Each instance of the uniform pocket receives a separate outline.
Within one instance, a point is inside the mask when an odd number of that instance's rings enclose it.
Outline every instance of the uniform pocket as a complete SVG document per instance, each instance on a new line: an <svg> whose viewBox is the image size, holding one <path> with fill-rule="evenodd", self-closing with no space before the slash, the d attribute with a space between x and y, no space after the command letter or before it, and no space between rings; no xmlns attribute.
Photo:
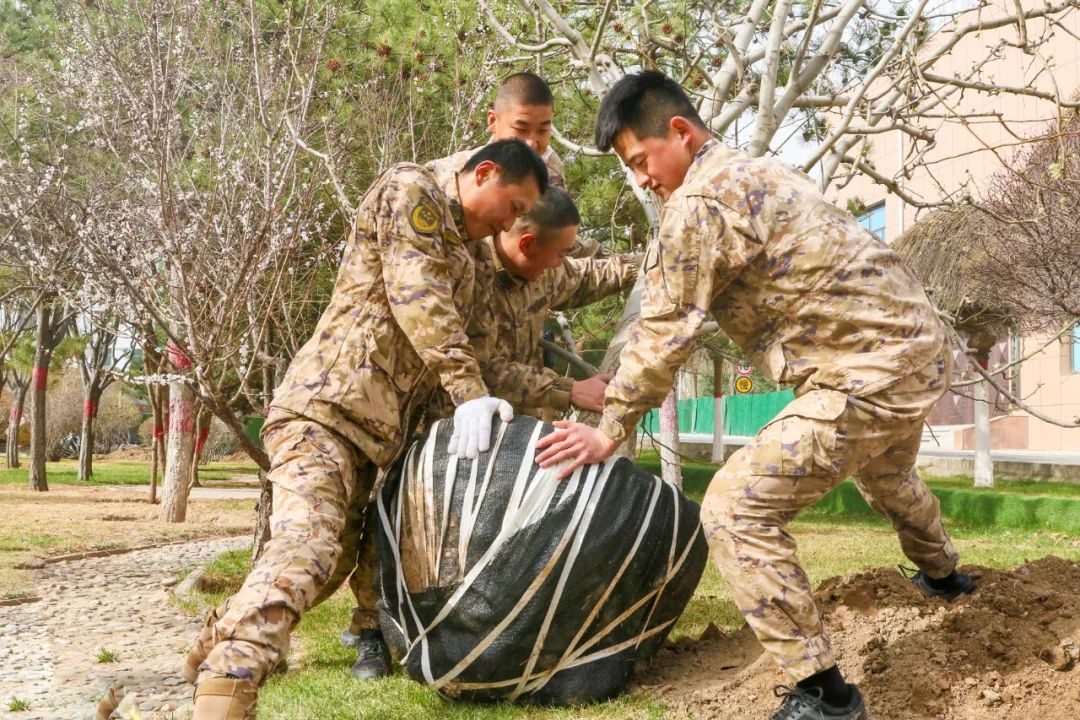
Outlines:
<svg viewBox="0 0 1080 720"><path fill-rule="evenodd" d="M670 292L665 274L659 240L655 238L648 246L641 270L646 277L642 287L640 314L642 318L662 317L670 314L676 310L676 305Z"/></svg>
<svg viewBox="0 0 1080 720"><path fill-rule="evenodd" d="M847 394L838 391L819 390L810 392L795 400L759 432L749 447L751 473L755 475L786 476L835 475L840 472L843 454L843 432L841 426L841 418L847 405Z"/></svg>

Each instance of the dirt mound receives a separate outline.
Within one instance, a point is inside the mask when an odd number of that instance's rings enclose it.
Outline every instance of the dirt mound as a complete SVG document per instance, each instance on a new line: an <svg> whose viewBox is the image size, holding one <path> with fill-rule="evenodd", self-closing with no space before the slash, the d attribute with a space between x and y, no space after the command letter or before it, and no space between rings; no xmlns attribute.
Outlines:
<svg viewBox="0 0 1080 720"><path fill-rule="evenodd" d="M877 569L825 581L815 593L844 674L863 691L872 720L935 718L946 720L983 720L1007 718L1047 720L1076 720L1080 704L1080 564L1051 556L1011 570L995 570L970 565L962 569L978 577L977 591L950 604L926 598L895 570ZM665 649L639 681L641 689L666 703L675 717L763 720L778 706L772 687L785 681L746 626L730 636L711 628L700 641L681 641Z"/></svg>
<svg viewBox="0 0 1080 720"><path fill-rule="evenodd" d="M138 445L124 445L107 454L100 457L100 460L108 462L115 461L141 461L150 462L153 458L152 449L150 446Z"/></svg>

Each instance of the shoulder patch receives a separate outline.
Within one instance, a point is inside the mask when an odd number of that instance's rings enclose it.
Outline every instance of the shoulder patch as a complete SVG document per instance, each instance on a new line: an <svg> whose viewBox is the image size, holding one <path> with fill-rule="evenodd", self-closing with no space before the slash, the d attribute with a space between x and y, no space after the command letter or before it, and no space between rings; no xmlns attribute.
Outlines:
<svg viewBox="0 0 1080 720"><path fill-rule="evenodd" d="M441 214L440 209L431 198L425 196L414 206L410 212L409 217L410 224L414 230L420 233L427 234L433 233L440 225L440 220Z"/></svg>

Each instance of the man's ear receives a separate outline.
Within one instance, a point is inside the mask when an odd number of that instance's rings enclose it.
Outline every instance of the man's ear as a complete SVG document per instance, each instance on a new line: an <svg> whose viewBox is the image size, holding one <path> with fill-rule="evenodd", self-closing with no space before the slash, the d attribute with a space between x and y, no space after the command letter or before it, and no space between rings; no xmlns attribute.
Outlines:
<svg viewBox="0 0 1080 720"><path fill-rule="evenodd" d="M537 240L535 235L533 232L526 230L518 239L518 249L521 254L526 257L529 257L536 246Z"/></svg>
<svg viewBox="0 0 1080 720"><path fill-rule="evenodd" d="M684 117L676 115L669 120L669 129L679 137L680 141L687 145L693 134L694 127L692 123Z"/></svg>
<svg viewBox="0 0 1080 720"><path fill-rule="evenodd" d="M490 180L497 180L499 171L499 166L491 160L484 160L478 164L474 170L475 183L478 187L483 185Z"/></svg>
<svg viewBox="0 0 1080 720"><path fill-rule="evenodd" d="M487 115L487 121L489 133L494 134L495 124L497 120L497 116L494 108L489 108Z"/></svg>

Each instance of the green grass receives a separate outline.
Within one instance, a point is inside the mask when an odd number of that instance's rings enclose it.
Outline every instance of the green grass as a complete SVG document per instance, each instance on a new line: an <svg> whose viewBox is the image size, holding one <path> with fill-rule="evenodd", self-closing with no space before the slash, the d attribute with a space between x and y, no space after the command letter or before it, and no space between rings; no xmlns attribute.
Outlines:
<svg viewBox="0 0 1080 720"><path fill-rule="evenodd" d="M923 480L933 488L959 490L980 493L1068 498L1080 498L1080 484L1073 483L1051 482L1020 478L997 478L993 488L974 488L972 477L958 476L923 476ZM684 488L688 494L703 494L710 480L719 468L712 464L688 460L682 460L682 471ZM642 452L636 462L642 468L654 474L660 474L660 461L656 452Z"/></svg>
<svg viewBox="0 0 1080 720"><path fill-rule="evenodd" d="M8 704L8 712L14 712L29 711L31 708L29 701L23 700L16 697L12 697Z"/></svg>
<svg viewBox="0 0 1080 720"><path fill-rule="evenodd" d="M1015 479L1007 478L997 478L993 488L974 488L972 477L964 476L928 476L924 479L934 488L961 490L979 493L1016 494L1031 496L1036 496L1070 498L1080 498L1080 484L1061 482L1051 482L1019 478Z"/></svg>
<svg viewBox="0 0 1080 720"><path fill-rule="evenodd" d="M151 464L144 461L95 462L93 477L88 483L78 482L78 464L76 460L63 460L58 462L46 464L47 483L51 484L64 485L149 485L151 480ZM255 475L258 467L253 464L223 463L210 463L199 467L199 479L203 484L229 480L237 475ZM28 461L24 458L23 467L15 469L0 469L0 485L28 485ZM159 484L162 477L159 470Z"/></svg>
<svg viewBox="0 0 1080 720"><path fill-rule="evenodd" d="M1004 527L1033 531L1062 532L1080 536L1080 485L1022 480L1001 479L994 488L974 488L971 479L961 476L939 477L928 476L923 478L940 501L943 516L949 523L958 523L971 528L987 528ZM875 513L863 499L852 481L848 479L824 497L816 506L817 510L851 518L874 517ZM686 462L683 466L683 489L687 496L700 502L718 466ZM658 475L660 468L655 453L643 453L639 467Z"/></svg>
<svg viewBox="0 0 1080 720"><path fill-rule="evenodd" d="M48 533L21 531L10 535L0 535L0 552L44 551L64 544L65 540L63 536Z"/></svg>
<svg viewBox="0 0 1080 720"><path fill-rule="evenodd" d="M119 659L119 653L113 650L101 649L98 653L96 659L97 663L101 664L117 662Z"/></svg>
<svg viewBox="0 0 1080 720"><path fill-rule="evenodd" d="M398 673L375 683L351 682L347 673L356 652L340 647L337 637L348 621L352 605L348 592L341 592L305 616L294 635L292 664L286 673L272 677L260 695L260 718L336 719L355 718L455 718L486 720L533 718L548 720L599 720L663 718L664 706L639 693L584 708L558 709L523 708L501 704L479 705L448 701ZM845 518L819 507L806 510L789 528L800 544L800 557L814 585L825 579L871 567L910 564L902 555L895 534L885 521L875 516ZM1008 568L1049 554L1080 561L1080 534L1038 532L1009 528L980 528L949 522L949 530L962 555L962 563ZM739 628L743 622L716 567L710 562L694 595L670 636L697 638L711 622L728 631ZM218 578L217 592L196 595L202 608L218 605L240 585L248 567L248 553L240 551L219 556L207 569L207 573Z"/></svg>

